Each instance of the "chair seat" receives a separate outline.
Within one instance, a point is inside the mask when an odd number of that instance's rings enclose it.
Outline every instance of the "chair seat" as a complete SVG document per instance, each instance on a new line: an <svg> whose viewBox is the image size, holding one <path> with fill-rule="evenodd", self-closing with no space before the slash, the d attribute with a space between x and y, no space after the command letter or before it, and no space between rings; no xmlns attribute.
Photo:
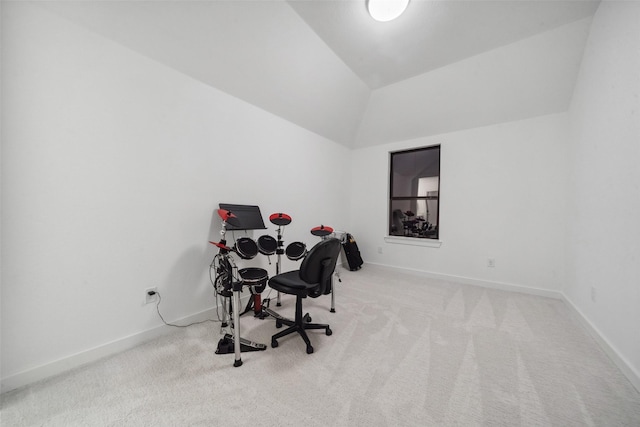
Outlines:
<svg viewBox="0 0 640 427"><path fill-rule="evenodd" d="M306 297L310 289L316 288L318 284L309 284L305 282L300 278L299 271L295 269L295 271L286 272L273 277L269 281L269 286L273 289L280 292Z"/></svg>

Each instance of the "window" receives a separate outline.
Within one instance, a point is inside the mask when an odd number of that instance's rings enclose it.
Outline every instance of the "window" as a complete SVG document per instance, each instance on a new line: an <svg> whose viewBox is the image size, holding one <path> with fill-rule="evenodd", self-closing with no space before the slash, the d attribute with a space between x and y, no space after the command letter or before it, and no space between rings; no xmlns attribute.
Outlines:
<svg viewBox="0 0 640 427"><path fill-rule="evenodd" d="M389 235L417 238L439 239L439 226L440 145L390 153L390 179L389 222Z"/></svg>

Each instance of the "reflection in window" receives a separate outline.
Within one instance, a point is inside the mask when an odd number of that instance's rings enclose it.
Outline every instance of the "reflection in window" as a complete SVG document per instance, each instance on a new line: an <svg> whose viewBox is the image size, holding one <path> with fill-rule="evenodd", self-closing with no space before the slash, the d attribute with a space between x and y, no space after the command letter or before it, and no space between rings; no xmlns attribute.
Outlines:
<svg viewBox="0 0 640 427"><path fill-rule="evenodd" d="M389 215L389 235L409 237L439 239L439 205L440 145L422 148L390 153L390 192Z"/></svg>

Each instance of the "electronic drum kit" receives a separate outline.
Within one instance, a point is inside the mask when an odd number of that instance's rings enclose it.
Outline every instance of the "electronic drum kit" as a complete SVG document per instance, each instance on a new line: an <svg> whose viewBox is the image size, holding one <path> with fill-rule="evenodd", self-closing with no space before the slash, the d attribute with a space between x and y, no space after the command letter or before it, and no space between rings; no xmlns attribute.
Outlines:
<svg viewBox="0 0 640 427"><path fill-rule="evenodd" d="M275 213L269 216L270 222L277 226L277 239L269 235L262 235L255 241L248 237L236 238L233 247L228 246L225 238L226 234L226 223L235 226L239 225L239 220L231 211L219 208L217 212L222 221L221 240L217 242L209 242L220 249L210 266L216 275L214 286L218 294L230 300L229 311L233 318L232 323L232 334L225 334L218 344L217 354L235 353L235 359L234 366L242 366L240 353L246 351L257 351L266 349L266 345L253 342L240 337L240 327L239 316L250 311L252 305L256 317L264 318L270 315L280 317L277 313L262 307L260 294L265 290L269 276L267 270L262 268L250 267L238 269L231 254L236 253L240 259L250 260L261 254L269 257L275 254L277 258L276 263L276 275L280 274L281 264L281 256L285 255L290 261L297 261L303 259L308 252L305 243L297 241L291 243L285 247L282 239L283 227L290 224L293 218L284 213ZM253 296L244 311L240 314L240 293L245 286L249 288ZM322 238L326 238L333 233L333 228L322 225L311 229L311 234ZM334 294L332 290L332 299L331 312L335 312ZM279 291L277 297L277 306L281 306ZM222 327L226 326L226 311Z"/></svg>

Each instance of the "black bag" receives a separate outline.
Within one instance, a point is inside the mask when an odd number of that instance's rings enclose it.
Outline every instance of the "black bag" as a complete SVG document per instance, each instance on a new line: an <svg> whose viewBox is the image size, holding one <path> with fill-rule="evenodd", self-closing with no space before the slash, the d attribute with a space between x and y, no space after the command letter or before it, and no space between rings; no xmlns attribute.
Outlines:
<svg viewBox="0 0 640 427"><path fill-rule="evenodd" d="M352 271L360 269L363 264L362 258L356 242L354 238L350 233L346 233L344 242L342 243L345 254L349 265L349 269Z"/></svg>

